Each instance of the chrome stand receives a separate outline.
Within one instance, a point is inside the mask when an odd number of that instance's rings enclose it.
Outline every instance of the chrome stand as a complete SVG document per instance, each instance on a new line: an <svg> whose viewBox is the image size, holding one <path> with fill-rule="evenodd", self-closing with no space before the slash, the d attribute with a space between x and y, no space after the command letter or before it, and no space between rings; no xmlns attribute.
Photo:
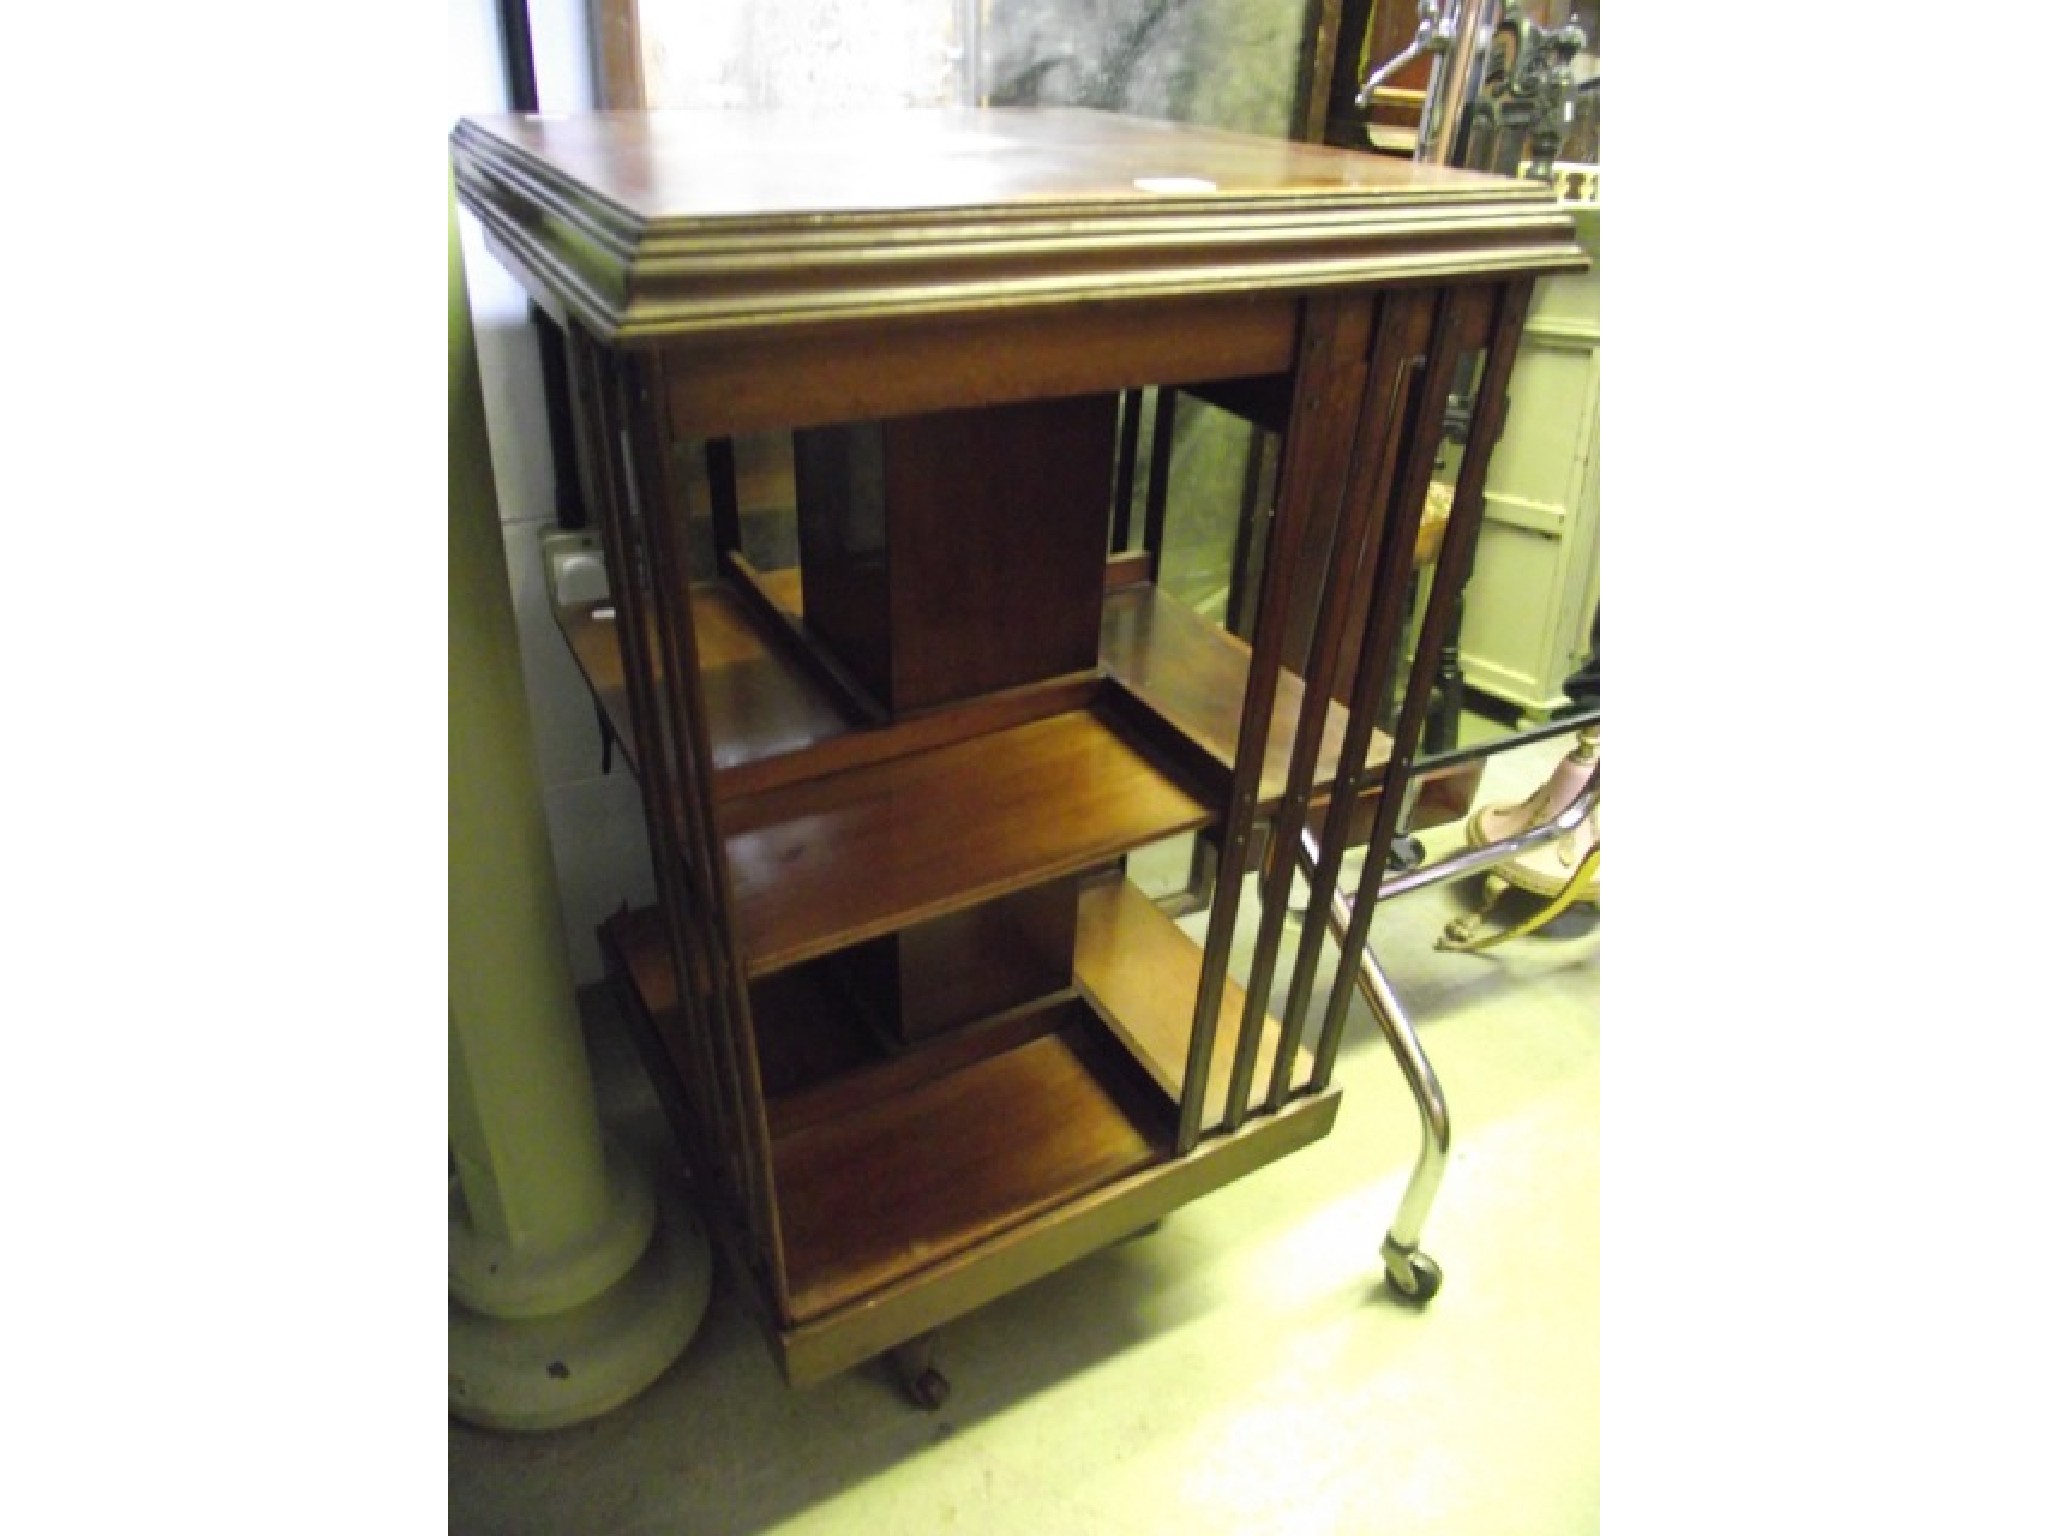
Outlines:
<svg viewBox="0 0 2048 1536"><path fill-rule="evenodd" d="M1388 1282L1403 1298L1425 1304L1440 1290L1444 1275L1435 1261L1419 1247L1422 1228L1433 1205L1447 1163L1450 1139L1448 1110L1441 1083L1400 1000L1368 942L1360 942L1355 980L1398 1063L1414 1098L1421 1121L1421 1145L1405 1191L1380 1249ZM1587 784L1557 814L1496 842L1460 851L1438 863L1395 875L1382 882L1377 897L1382 900L1486 869L1571 834L1591 813L1599 798L1599 773L1597 764ZM1340 889L1332 895L1329 923L1334 940L1342 947L1353 919L1353 906ZM1313 834L1302 832L1298 852L1303 871L1313 870L1321 855Z"/></svg>

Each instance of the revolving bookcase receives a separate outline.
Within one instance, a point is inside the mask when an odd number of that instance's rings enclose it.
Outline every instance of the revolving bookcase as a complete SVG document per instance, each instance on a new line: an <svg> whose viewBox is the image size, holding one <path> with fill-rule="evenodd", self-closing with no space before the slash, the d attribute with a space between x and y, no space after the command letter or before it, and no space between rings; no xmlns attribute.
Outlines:
<svg viewBox="0 0 2048 1536"><path fill-rule="evenodd" d="M1326 1134L1347 986L1311 1018L1316 961L1346 848L1364 848L1363 891L1377 888L1415 752L1424 690L1410 688L1388 731L1375 728L1398 666L1414 547L1448 401L1461 389L1472 420L1439 567L1461 571L1532 279L1585 264L1546 188L1334 150L1074 110L960 110L877 113L631 113L465 119L452 138L458 190L493 250L568 335L581 474L602 535L609 598L559 606L557 619L642 790L658 904L610 919L600 934L708 1210L789 1380L803 1384L894 1349ZM1277 491L1245 643L1160 588L1161 518L1147 516L1140 548L1110 547L1119 399L1146 387L1192 393L1282 434ZM788 433L798 555L777 570L750 560L728 470L733 440ZM1126 877L1128 854L1193 832L1215 850L1206 943L1199 943ZM1290 940L1291 851L1312 824L1328 852L1306 867L1308 913ZM1412 666L1426 677L1445 617L1431 602ZM1257 917L1249 970L1231 974L1231 934ZM724 459L701 505L689 467ZM1289 986L1275 987L1282 941L1300 945Z"/></svg>

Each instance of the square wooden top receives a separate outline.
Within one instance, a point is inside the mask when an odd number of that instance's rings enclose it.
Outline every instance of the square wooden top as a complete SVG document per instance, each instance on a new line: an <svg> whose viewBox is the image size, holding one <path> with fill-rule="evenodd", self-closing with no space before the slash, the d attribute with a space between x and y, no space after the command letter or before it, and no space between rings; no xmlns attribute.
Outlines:
<svg viewBox="0 0 2048 1536"><path fill-rule="evenodd" d="M1005 208L1080 202L1141 208L1164 202L1230 203L1242 199L1477 198L1492 202L1545 201L1551 194L1536 184L1331 148L1079 109L876 109L858 112L684 110L505 116L473 120L482 131L566 176L646 225L694 220Z"/></svg>
<svg viewBox="0 0 2048 1536"><path fill-rule="evenodd" d="M949 319L1014 309L1315 290L1374 283L1584 269L1569 219L1544 185L1331 148L1083 110L1014 108L869 111L674 111L465 118L451 137L459 193L501 256L540 302L615 344L908 317Z"/></svg>

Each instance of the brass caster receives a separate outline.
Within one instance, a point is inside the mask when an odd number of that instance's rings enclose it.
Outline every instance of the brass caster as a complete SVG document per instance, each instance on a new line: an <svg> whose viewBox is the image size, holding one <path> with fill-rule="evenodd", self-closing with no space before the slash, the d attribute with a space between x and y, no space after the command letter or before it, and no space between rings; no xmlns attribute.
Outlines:
<svg viewBox="0 0 2048 1536"><path fill-rule="evenodd" d="M1486 878L1479 906L1475 911L1448 924L1435 945L1440 950L1462 950L1472 947L1478 940L1479 933L1494 909L1511 888L1508 882L1497 873L1489 873Z"/></svg>

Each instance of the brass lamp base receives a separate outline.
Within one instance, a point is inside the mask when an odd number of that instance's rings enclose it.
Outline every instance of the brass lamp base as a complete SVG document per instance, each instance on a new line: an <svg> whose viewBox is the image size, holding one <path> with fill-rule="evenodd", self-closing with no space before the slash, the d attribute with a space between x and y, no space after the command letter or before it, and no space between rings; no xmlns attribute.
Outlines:
<svg viewBox="0 0 2048 1536"><path fill-rule="evenodd" d="M1472 953L1539 929L1576 903L1599 903L1599 810L1597 803L1589 815L1565 835L1495 865L1488 873L1478 910L1447 925L1437 948ZM1596 722L1581 732L1575 749L1559 763L1546 783L1520 803L1480 808L1467 821L1467 842L1476 847L1501 842L1555 819L1583 792L1599 762L1599 727ZM1511 888L1546 899L1537 914L1482 938L1479 932L1497 905Z"/></svg>

